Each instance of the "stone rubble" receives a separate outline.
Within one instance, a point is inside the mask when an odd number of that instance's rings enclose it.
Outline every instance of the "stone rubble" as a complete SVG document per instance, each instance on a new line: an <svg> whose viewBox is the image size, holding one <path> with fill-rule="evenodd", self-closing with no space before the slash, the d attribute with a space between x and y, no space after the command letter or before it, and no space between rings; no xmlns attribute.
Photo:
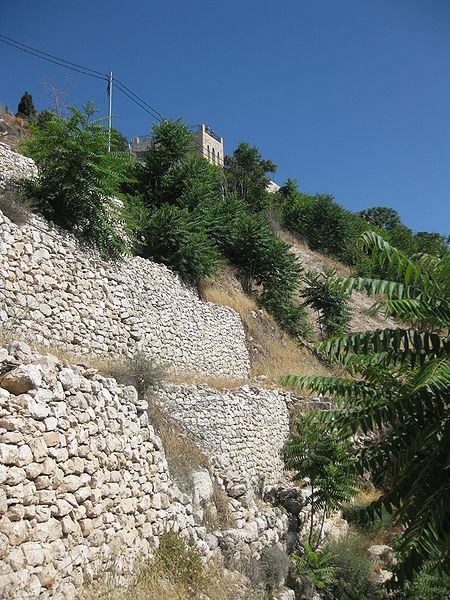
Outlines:
<svg viewBox="0 0 450 600"><path fill-rule="evenodd" d="M38 175L38 170L33 160L14 151L11 147L4 143L0 143L0 190L3 190L15 185L17 181L23 178L34 178Z"/></svg>

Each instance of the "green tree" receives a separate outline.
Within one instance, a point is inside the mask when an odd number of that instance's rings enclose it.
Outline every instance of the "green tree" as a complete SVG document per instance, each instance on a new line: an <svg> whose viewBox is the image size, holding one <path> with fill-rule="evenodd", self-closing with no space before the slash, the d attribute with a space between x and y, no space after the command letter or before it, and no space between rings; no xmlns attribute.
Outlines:
<svg viewBox="0 0 450 600"><path fill-rule="evenodd" d="M288 199L294 196L299 193L298 190L298 186L297 181L290 178L288 178L286 182L280 188L277 193L284 199Z"/></svg>
<svg viewBox="0 0 450 600"><path fill-rule="evenodd" d="M311 271L306 272L303 277L303 281L306 285L302 290L302 294L305 299L304 304L311 307L318 313L317 319L322 339L325 333L327 336L336 335L344 332L351 319L351 313L348 307L349 294L343 294L338 290L335 289L334 282L337 274L333 270L325 269L323 273Z"/></svg>
<svg viewBox="0 0 450 600"><path fill-rule="evenodd" d="M142 234L143 240L140 255L153 261L163 263L180 274L182 278L193 283L200 281L214 274L220 263L220 255L216 244L207 233L201 212L193 211L168 204L164 204L151 212L144 224Z"/></svg>
<svg viewBox="0 0 450 600"><path fill-rule="evenodd" d="M257 212L261 210L266 206L268 198L267 188L269 180L266 174L276 172L277 166L269 159L263 159L259 151L255 146L251 147L245 142L241 142L234 151L232 156L225 156L224 165L227 183L228 191L233 192L237 197L246 202L251 210Z"/></svg>
<svg viewBox="0 0 450 600"><path fill-rule="evenodd" d="M192 210L203 203L209 203L220 202L222 197L222 190L223 176L220 167L210 164L204 157L195 155L189 155L182 159L174 165L161 177L160 182L159 196L160 200L169 203L178 205Z"/></svg>
<svg viewBox="0 0 450 600"><path fill-rule="evenodd" d="M397 225L401 224L401 221L397 211L388 207L372 207L357 213L365 220L376 227L383 228L389 230Z"/></svg>
<svg viewBox="0 0 450 600"><path fill-rule="evenodd" d="M417 232L414 236L415 240L416 252L430 254L438 257L445 255L448 251L448 246L450 242L450 239L440 234L422 231L423 232Z"/></svg>
<svg viewBox="0 0 450 600"><path fill-rule="evenodd" d="M364 221L335 202L333 196L328 194L320 194L313 196L297 192L292 184L287 187L283 187L281 192L284 224L292 231L306 238L309 246L326 254L331 254L349 263L351 250L356 236L361 231L355 231L355 226L360 223L365 226Z"/></svg>
<svg viewBox="0 0 450 600"><path fill-rule="evenodd" d="M26 90L18 105L17 112L17 116L28 118L32 118L36 115L36 110L33 103L32 97Z"/></svg>
<svg viewBox="0 0 450 600"><path fill-rule="evenodd" d="M443 573L449 569L450 527L450 491L449 462L450 417L448 400L450 396L449 326L450 322L450 253L439 259L427 256L414 261L372 232L366 232L361 241L383 268L396 271L399 277L394 281L365 278L346 278L339 283L342 292L354 289L365 290L368 294L377 296L379 306L385 313L408 324L409 328L395 328L335 337L318 345L319 350L345 367L352 377L326 377L288 376L285 381L315 392L335 395L337 408L324 416L329 425L342 434L373 432L379 441L359 451L358 464L360 472L370 472L378 483L386 484L383 495L368 507L369 515L380 514L383 507L403 524L404 530L397 548L401 557L397 572L400 581L410 577L427 560L434 560Z"/></svg>
<svg viewBox="0 0 450 600"><path fill-rule="evenodd" d="M129 163L128 157L119 153L107 153L108 140L107 129L102 120L90 120L96 112L91 102L84 105L84 113L72 107L72 115L68 120L55 115L41 127L32 126L33 137L22 144L25 152L35 160L39 168L39 179L28 185L28 192L43 215L47 218L73 232L98 248L102 255L117 258L127 249L120 233L121 209L110 197L117 195L121 182L125 176Z"/></svg>
<svg viewBox="0 0 450 600"><path fill-rule="evenodd" d="M322 517L313 550L317 548L320 542L325 516L341 507L344 501L349 500L355 493L354 480L355 473L353 461L350 452L350 445L339 437L336 432L326 427L318 417L317 413L309 413L300 417L294 424L293 433L283 449L286 469L294 472L293 479L297 481L308 478L312 490L308 500L311 506L308 545L312 544L314 529L314 520L318 511L322 511Z"/></svg>
<svg viewBox="0 0 450 600"><path fill-rule="evenodd" d="M34 121L34 125L38 127L45 127L50 120L54 117L55 113L52 112L48 110L43 110L38 113Z"/></svg>
<svg viewBox="0 0 450 600"><path fill-rule="evenodd" d="M178 166L181 162L193 154L195 148L193 136L188 127L179 120L168 120L153 125L151 140L146 156L145 165L141 168L140 178L143 192L149 204L159 206L169 200L161 190L161 181L163 177L167 177L171 170Z"/></svg>
<svg viewBox="0 0 450 600"><path fill-rule="evenodd" d="M111 128L111 147L113 151L124 152L129 152L129 145L127 137L122 134L121 132L114 128Z"/></svg>

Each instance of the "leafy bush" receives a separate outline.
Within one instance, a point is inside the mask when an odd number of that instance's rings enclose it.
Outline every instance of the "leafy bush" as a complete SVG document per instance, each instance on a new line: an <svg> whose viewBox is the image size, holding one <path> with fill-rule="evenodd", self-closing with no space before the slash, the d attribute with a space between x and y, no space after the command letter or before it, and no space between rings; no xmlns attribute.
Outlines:
<svg viewBox="0 0 450 600"><path fill-rule="evenodd" d="M252 293L256 290L260 290L258 298L260 303L273 315L286 330L295 335L304 335L307 330L305 313L301 306L295 305L293 301L293 293L299 285L301 268L294 254L289 250L289 246L271 233L264 214L251 215L243 211L238 220L234 222L228 239L225 244L225 254L237 268L244 290L248 293Z"/></svg>
<svg viewBox="0 0 450 600"><path fill-rule="evenodd" d="M292 184L286 188L282 188L281 197L284 224L292 231L306 238L309 246L326 254L331 254L346 261L353 242L356 238L359 232L355 232L355 225L359 219L366 229L367 227L363 220L334 202L333 196L321 194L313 196L298 192Z"/></svg>
<svg viewBox="0 0 450 600"><path fill-rule="evenodd" d="M36 202L37 207L45 217L70 230L97 247L103 256L117 258L126 250L125 242L119 232L121 213L120 207L110 198L118 192L121 181L125 176L129 161L127 156L107 152L107 128L98 121L89 121L95 112L92 103L84 105L84 113L72 107L72 116L68 120L55 116L48 121L41 127L32 126L33 138L24 141L23 146L26 153L34 159L39 167L39 178L37 182L30 182L27 188L29 196Z"/></svg>
<svg viewBox="0 0 450 600"><path fill-rule="evenodd" d="M318 322L322 338L325 334L328 336L339 334L344 332L351 319L351 315L348 305L349 295L340 293L340 291L335 289L334 284L336 275L335 271L325 269L324 274L317 272L309 271L303 276L303 280L306 285L302 290L302 294L305 298L304 304L314 309L318 314Z"/></svg>
<svg viewBox="0 0 450 600"><path fill-rule="evenodd" d="M371 536L383 534L386 535L393 535L389 530L393 524L393 517L383 506L381 510L381 516L375 514L373 519L368 519L364 511L371 502L366 502L362 503L355 501L355 503L350 505L345 505L342 510L342 514L343 518L360 532Z"/></svg>
<svg viewBox="0 0 450 600"><path fill-rule="evenodd" d="M414 598L414 600L442 600L450 598L450 578L449 573L444 573L436 569L436 565L433 561L425 562L421 569L414 577L412 581L406 581L401 593L398 597L407 600Z"/></svg>
<svg viewBox="0 0 450 600"><path fill-rule="evenodd" d="M314 550L306 541L302 545L303 554L292 554L291 557L296 565L295 574L304 591L311 585L316 589L323 593L335 582L335 577L334 568L332 562L335 557L328 546L325 546L321 552Z"/></svg>
<svg viewBox="0 0 450 600"><path fill-rule="evenodd" d="M214 242L208 235L200 215L185 208L165 204L151 212L142 232L143 241L140 255L154 261L163 263L180 274L182 278L192 282L200 281L214 274L220 263L219 251Z"/></svg>

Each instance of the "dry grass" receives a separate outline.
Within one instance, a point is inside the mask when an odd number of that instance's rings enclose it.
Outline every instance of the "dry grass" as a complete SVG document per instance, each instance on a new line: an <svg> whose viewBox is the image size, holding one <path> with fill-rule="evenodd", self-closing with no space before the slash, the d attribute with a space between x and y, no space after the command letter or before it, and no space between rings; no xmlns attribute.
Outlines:
<svg viewBox="0 0 450 600"><path fill-rule="evenodd" d="M248 383L248 381L243 379L241 380L222 377L214 377L206 375L185 373L181 374L166 372L164 380L174 384L197 385L206 385L217 390L226 389L234 389L242 386Z"/></svg>
<svg viewBox="0 0 450 600"><path fill-rule="evenodd" d="M227 269L216 279L208 281L200 286L200 292L203 299L212 302L230 307L240 315L246 330L247 344L251 358L251 377L262 376L267 377L267 383L279 386L281 377L287 373L318 374L329 374L328 370L319 360L315 358L307 348L299 346L288 334L283 331L272 317L264 310L259 308L254 300L245 295L234 277L231 270Z"/></svg>
<svg viewBox="0 0 450 600"><path fill-rule="evenodd" d="M222 566L217 563L209 563L204 565L200 556L196 550L188 547L179 535L167 533L161 536L159 549L155 552L152 559L143 561L134 569L127 584L123 584L121 576L116 574L113 563L92 585L86 587L81 596L84 600L187 600L196 599L201 600L207 598L211 600L230 600L241 597L235 593L240 590L235 587L239 584L235 575L225 572Z"/></svg>
<svg viewBox="0 0 450 600"><path fill-rule="evenodd" d="M28 223L33 212L33 203L25 197L21 190L16 188L0 191L0 211L12 222L20 227Z"/></svg>
<svg viewBox="0 0 450 600"><path fill-rule="evenodd" d="M203 523L207 530L213 532L217 530L224 530L234 528L236 527L236 520L230 508L230 500L226 493L215 481L213 484L213 492L211 497L211 501L216 510L215 511L211 509L211 504L205 505L203 512Z"/></svg>
<svg viewBox="0 0 450 600"><path fill-rule="evenodd" d="M149 401L149 420L161 439L168 465L170 474L182 491L192 493L192 473L202 468L207 468L208 464L207 458L199 449L193 440L184 432L178 423L174 420L154 402L151 398L147 398Z"/></svg>
<svg viewBox="0 0 450 600"><path fill-rule="evenodd" d="M0 142L4 143L16 150L18 150L21 141L31 135L29 131L27 122L22 117L17 117L10 113L5 111L1 106L0 109L0 118L6 122L8 127L6 135L0 135Z"/></svg>

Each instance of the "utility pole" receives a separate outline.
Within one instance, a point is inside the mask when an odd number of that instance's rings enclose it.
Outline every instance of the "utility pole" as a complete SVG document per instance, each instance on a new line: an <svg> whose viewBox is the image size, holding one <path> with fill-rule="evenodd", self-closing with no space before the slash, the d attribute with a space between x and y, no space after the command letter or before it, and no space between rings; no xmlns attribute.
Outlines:
<svg viewBox="0 0 450 600"><path fill-rule="evenodd" d="M111 132L112 110L112 85L113 77L112 72L111 70L109 77L108 84L109 106L109 116L108 121L109 125L108 132L108 153L110 153L111 147Z"/></svg>

